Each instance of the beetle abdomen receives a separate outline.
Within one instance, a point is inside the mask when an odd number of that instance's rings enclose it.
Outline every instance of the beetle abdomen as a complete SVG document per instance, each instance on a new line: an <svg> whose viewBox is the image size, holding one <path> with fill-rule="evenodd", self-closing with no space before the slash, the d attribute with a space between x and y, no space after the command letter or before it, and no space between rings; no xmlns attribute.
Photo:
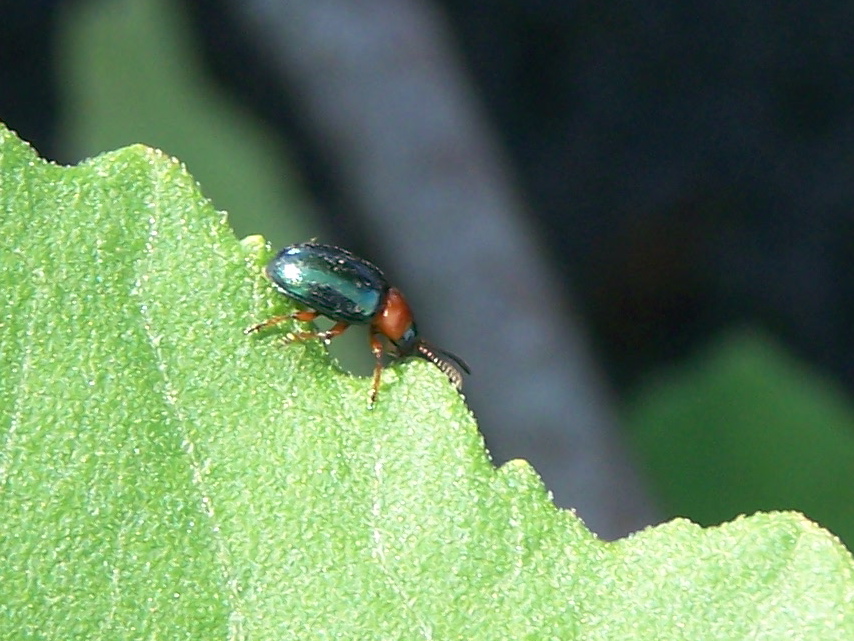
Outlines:
<svg viewBox="0 0 854 641"><path fill-rule="evenodd" d="M341 248L313 243L304 243L286 247L277 254L267 267L267 275L281 293L300 302L327 317L352 323L369 323L378 311L389 285L381 271L369 262Z"/></svg>

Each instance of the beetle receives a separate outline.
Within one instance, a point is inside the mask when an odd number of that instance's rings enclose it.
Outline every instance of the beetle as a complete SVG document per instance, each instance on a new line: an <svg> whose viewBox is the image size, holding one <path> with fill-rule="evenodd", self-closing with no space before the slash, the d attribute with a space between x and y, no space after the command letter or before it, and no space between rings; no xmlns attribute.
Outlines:
<svg viewBox="0 0 854 641"><path fill-rule="evenodd" d="M470 374L469 366L458 356L434 346L421 338L408 303L399 290L389 284L383 272L370 262L346 250L336 246L308 242L286 246L266 265L265 274L280 293L305 305L309 309L271 318L246 329L245 334L258 332L291 319L308 322L322 315L336 322L329 330L299 332L288 336L289 341L302 341L317 338L327 344L351 325L369 324L370 348L376 360L370 404L374 406L380 386L384 348L381 336L391 344L395 358L420 357L436 365L460 391L463 379L461 371Z"/></svg>

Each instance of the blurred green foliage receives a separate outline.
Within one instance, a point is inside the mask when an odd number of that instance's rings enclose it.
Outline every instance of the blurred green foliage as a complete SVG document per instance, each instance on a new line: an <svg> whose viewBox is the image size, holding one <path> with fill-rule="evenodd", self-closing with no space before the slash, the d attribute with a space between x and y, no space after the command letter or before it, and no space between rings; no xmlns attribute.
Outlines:
<svg viewBox="0 0 854 641"><path fill-rule="evenodd" d="M844 390L788 353L781 345L760 332L748 330L726 334L686 364L661 375L638 390L627 411L627 423L641 457L670 515L686 516L704 525L726 522L741 513L782 509L801 511L842 538L849 546L854 544L854 407Z"/></svg>

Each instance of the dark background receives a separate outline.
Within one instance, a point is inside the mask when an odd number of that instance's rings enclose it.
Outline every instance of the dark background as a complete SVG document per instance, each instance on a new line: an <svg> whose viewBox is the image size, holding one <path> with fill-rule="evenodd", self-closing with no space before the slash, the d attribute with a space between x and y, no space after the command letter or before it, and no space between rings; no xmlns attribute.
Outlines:
<svg viewBox="0 0 854 641"><path fill-rule="evenodd" d="M854 541L854 433L849 397L854 381L851 354L854 293L854 12L846 2L789 3L501 1L372 2L363 22L332 1L318 17L292 3L285 21L320 35L287 49L302 33L266 31L246 15L254 3L219 1L7 2L0 7L0 118L47 157L66 163L137 140L165 148L183 159L241 234L263 232L277 245L317 236L344 244L386 266L417 305L421 329L472 363L469 400L498 463L517 456L532 459L561 504L575 506L596 532L613 537L677 513L709 524L759 509L796 509ZM104 81L128 101L140 87L158 96L157 67L193 68L203 93L228 102L240 121L263 123L265 153L282 155L280 177L297 223L259 214L262 188L227 169L205 176L171 136L181 123L168 116L144 130L132 104L103 118L97 91L80 79L106 74L95 55L122 60L121 43L109 20L130 28L147 21L120 80ZM495 194L521 242L500 251L502 266L523 275L499 294L466 258L492 257L502 213L425 217L401 207L384 219L374 197L397 178L377 176L382 188L365 189L374 168L353 149L371 148L370 159L401 153L388 140L419 150L419 140L405 133L407 108L411 124L436 116L436 128L466 142L450 156L412 173L442 191L434 167L458 164L475 193ZM427 99L395 111L396 92L371 105L370 78L391 78L389 87L427 76ZM584 394L572 398L571 385L524 384L540 362L551 373L548 345L566 361ZM449 289L470 277L497 305L480 309ZM565 396L549 418L511 421L501 403L512 402L525 417ZM242 202L214 193L222 184L251 198ZM442 269L413 261L423 245ZM217 138L227 134L212 125L189 138ZM175 89L160 96L164 104L182 100ZM479 341L492 326L506 332ZM423 232L420 246L403 239ZM75 63L95 73L75 75ZM391 46L374 48L389 33ZM403 195L418 189L402 182ZM431 294L435 282L451 284ZM98 50L98 23L105 34Z"/></svg>

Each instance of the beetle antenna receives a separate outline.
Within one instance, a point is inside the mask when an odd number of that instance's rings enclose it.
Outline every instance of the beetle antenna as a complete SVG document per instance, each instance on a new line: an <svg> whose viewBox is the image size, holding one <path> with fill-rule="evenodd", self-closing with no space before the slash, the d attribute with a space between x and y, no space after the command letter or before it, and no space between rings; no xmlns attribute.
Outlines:
<svg viewBox="0 0 854 641"><path fill-rule="evenodd" d="M463 377L460 370L464 371L466 374L470 374L470 368L460 357L422 341L420 341L416 348L419 355L434 364L448 377L459 391L462 387Z"/></svg>

